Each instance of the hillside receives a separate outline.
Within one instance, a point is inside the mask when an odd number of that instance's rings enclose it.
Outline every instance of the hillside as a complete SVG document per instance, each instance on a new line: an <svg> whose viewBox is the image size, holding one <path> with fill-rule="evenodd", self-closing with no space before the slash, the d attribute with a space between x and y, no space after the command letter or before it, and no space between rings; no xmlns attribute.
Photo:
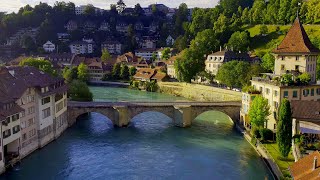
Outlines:
<svg viewBox="0 0 320 180"><path fill-rule="evenodd" d="M242 30L246 30L251 34L249 35L253 38L251 42L250 48L254 50L258 56L261 53L269 51L276 47L276 45L280 43L291 26L292 25L283 25L277 26L281 29L280 30L277 34L277 31L276 33L277 25L267 25L268 29L268 32L266 36L264 36L260 35L260 27L263 25L257 25L253 26L247 26ZM315 39L316 39L320 40L320 25L304 25L304 27L309 37L314 44Z"/></svg>

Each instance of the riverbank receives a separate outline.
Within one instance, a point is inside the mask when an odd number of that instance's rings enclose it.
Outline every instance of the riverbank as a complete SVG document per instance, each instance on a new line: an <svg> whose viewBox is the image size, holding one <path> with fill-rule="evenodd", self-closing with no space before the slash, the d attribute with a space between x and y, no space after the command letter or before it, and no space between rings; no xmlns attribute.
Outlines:
<svg viewBox="0 0 320 180"><path fill-rule="evenodd" d="M176 96L180 96L189 99L197 101L241 101L242 99L242 93L240 92L233 91L214 87L196 84L192 84L175 82L159 82L158 84L160 93L164 93L169 94Z"/></svg>
<svg viewBox="0 0 320 180"><path fill-rule="evenodd" d="M100 86L115 87L127 88L131 85L128 83L122 82L106 81L92 81L87 83L89 84L87 85L94 86Z"/></svg>

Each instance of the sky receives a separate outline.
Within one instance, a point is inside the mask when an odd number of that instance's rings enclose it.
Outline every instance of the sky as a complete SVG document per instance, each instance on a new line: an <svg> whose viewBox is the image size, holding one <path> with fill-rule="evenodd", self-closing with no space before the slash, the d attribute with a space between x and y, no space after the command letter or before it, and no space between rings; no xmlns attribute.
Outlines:
<svg viewBox="0 0 320 180"><path fill-rule="evenodd" d="M135 4L140 3L142 7L144 7L150 4L156 3L160 4L161 3L166 5L170 7L178 7L180 3L185 3L190 7L213 7L217 4L219 0L124 0L125 4L126 2L127 7L134 7ZM0 12L16 12L20 9L19 8L29 4L32 6L39 4L40 1L45 2L51 5L53 5L56 0L0 0ZM69 1L73 2L77 5L93 4L94 6L99 7L105 9L109 9L110 5L110 4L114 4L118 1L116 0L65 0L65 3Z"/></svg>

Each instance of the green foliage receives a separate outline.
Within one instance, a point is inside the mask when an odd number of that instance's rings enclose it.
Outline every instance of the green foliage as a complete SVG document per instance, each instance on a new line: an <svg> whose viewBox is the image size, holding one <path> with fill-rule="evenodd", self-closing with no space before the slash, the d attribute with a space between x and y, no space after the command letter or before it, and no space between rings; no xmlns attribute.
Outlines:
<svg viewBox="0 0 320 180"><path fill-rule="evenodd" d="M117 63L113 66L112 75L114 79L119 79L120 78L121 70L121 65L118 63Z"/></svg>
<svg viewBox="0 0 320 180"><path fill-rule="evenodd" d="M264 123L266 122L268 117L270 114L270 107L268 103L268 100L263 97L259 95L258 94L252 102L249 112L249 118L252 126L255 127L262 128L264 127Z"/></svg>
<svg viewBox="0 0 320 180"><path fill-rule="evenodd" d="M260 94L261 92L257 90L252 86L244 86L242 89L242 91L247 93L254 94Z"/></svg>
<svg viewBox="0 0 320 180"><path fill-rule="evenodd" d="M87 4L84 10L84 15L92 17L95 16L96 12L95 13L95 8L92 4L88 4L88 6Z"/></svg>
<svg viewBox="0 0 320 180"><path fill-rule="evenodd" d="M273 132L269 129L265 128L261 128L259 131L261 138L262 141L273 140Z"/></svg>
<svg viewBox="0 0 320 180"><path fill-rule="evenodd" d="M73 78L72 75L72 70L67 67L65 67L62 72L63 78L64 78L66 83L68 83L68 84L72 82Z"/></svg>
<svg viewBox="0 0 320 180"><path fill-rule="evenodd" d="M306 85L310 83L311 81L311 75L309 73L305 72L303 73L297 77L300 83L304 85Z"/></svg>
<svg viewBox="0 0 320 180"><path fill-rule="evenodd" d="M291 74L283 74L281 77L281 83L284 84L289 85L289 86L293 84L294 83L293 79L293 75Z"/></svg>
<svg viewBox="0 0 320 180"><path fill-rule="evenodd" d="M130 67L129 72L130 76L134 76L136 74L137 70L135 67Z"/></svg>
<svg viewBox="0 0 320 180"><path fill-rule="evenodd" d="M111 56L108 50L107 49L103 49L102 51L101 60L103 62L107 62L107 59L108 61L111 57Z"/></svg>
<svg viewBox="0 0 320 180"><path fill-rule="evenodd" d="M77 80L73 80L69 87L68 94L70 97L72 101L92 101L93 97L92 92L91 94L90 90L85 82Z"/></svg>
<svg viewBox="0 0 320 180"><path fill-rule="evenodd" d="M261 128L254 126L253 126L250 133L251 133L251 135L255 138L261 138L260 134L260 130Z"/></svg>
<svg viewBox="0 0 320 180"><path fill-rule="evenodd" d="M266 25L262 25L260 28L260 34L264 35L268 33L268 27Z"/></svg>
<svg viewBox="0 0 320 180"><path fill-rule="evenodd" d="M170 54L171 52L170 48L164 48L164 51L163 49L161 59L168 60L170 58Z"/></svg>
<svg viewBox="0 0 320 180"><path fill-rule="evenodd" d="M123 65L121 68L120 77L124 80L128 80L129 78L129 74L130 76L129 71L129 69L127 65Z"/></svg>
<svg viewBox="0 0 320 180"><path fill-rule="evenodd" d="M159 87L155 81L150 81L152 82L146 82L145 86L147 87L145 87L146 91L152 92L156 92L159 88Z"/></svg>
<svg viewBox="0 0 320 180"><path fill-rule="evenodd" d="M292 115L291 108L289 100L285 99L283 99L280 106L279 112L279 116L277 124L277 132L276 137L279 150L283 158L284 157L288 157L291 147L292 129Z"/></svg>
<svg viewBox="0 0 320 180"><path fill-rule="evenodd" d="M274 70L275 58L271 53L267 53L262 57L262 61L261 66L266 70L270 72L272 72Z"/></svg>
<svg viewBox="0 0 320 180"><path fill-rule="evenodd" d="M174 32L176 36L178 36L182 34L184 34L183 24L189 20L187 19L188 13L188 7L185 3L181 3L174 17Z"/></svg>
<svg viewBox="0 0 320 180"><path fill-rule="evenodd" d="M37 51L37 47L34 41L34 39L33 39L29 36L24 36L21 41L22 47L26 49L27 52L35 52Z"/></svg>
<svg viewBox="0 0 320 180"><path fill-rule="evenodd" d="M79 64L77 71L78 69L77 74L78 78L80 81L87 82L89 78L88 69L87 65L83 64L85 63L80 63L80 66Z"/></svg>
<svg viewBox="0 0 320 180"><path fill-rule="evenodd" d="M250 37L247 32L242 32L236 31L238 32L233 33L230 38L228 42L228 47L230 47L235 51L239 51L246 52L248 50L250 42Z"/></svg>
<svg viewBox="0 0 320 180"><path fill-rule="evenodd" d="M32 66L40 70L53 76L57 76L57 72L53 69L53 66L51 62L47 60L40 60L32 58L28 58L26 59L25 59L18 64L21 66Z"/></svg>

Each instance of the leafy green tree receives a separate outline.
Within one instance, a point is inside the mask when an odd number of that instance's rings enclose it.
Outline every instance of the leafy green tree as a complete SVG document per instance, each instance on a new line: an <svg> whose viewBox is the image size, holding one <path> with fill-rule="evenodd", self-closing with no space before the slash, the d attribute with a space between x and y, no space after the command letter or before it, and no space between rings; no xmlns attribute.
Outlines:
<svg viewBox="0 0 320 180"><path fill-rule="evenodd" d="M107 62L107 59L108 61L111 57L111 56L108 50L107 49L103 49L102 51L101 60L103 62Z"/></svg>
<svg viewBox="0 0 320 180"><path fill-rule="evenodd" d="M271 53L267 53L262 57L262 61L261 66L266 70L270 72L272 72L274 70L275 58Z"/></svg>
<svg viewBox="0 0 320 180"><path fill-rule="evenodd" d="M63 70L62 72L63 78L64 78L66 83L68 83L68 84L72 82L73 79L72 74L72 70L70 69L66 66Z"/></svg>
<svg viewBox="0 0 320 180"><path fill-rule="evenodd" d="M130 76L134 76L136 74L137 70L135 67L130 67L129 72Z"/></svg>
<svg viewBox="0 0 320 180"><path fill-rule="evenodd" d="M268 27L266 25L262 25L261 27L260 25L260 34L263 35L267 34L268 32Z"/></svg>
<svg viewBox="0 0 320 180"><path fill-rule="evenodd" d="M91 17L95 16L96 15L95 8L92 4L88 4L88 6L87 4L84 10L84 15Z"/></svg>
<svg viewBox="0 0 320 180"><path fill-rule="evenodd" d="M251 17L253 22L257 24L260 24L264 22L264 18L263 13L266 8L266 4L264 0L255 0L253 6L250 10Z"/></svg>
<svg viewBox="0 0 320 180"><path fill-rule="evenodd" d="M129 78L129 74L130 76L129 71L129 69L127 65L123 65L121 68L120 77L125 80L128 80Z"/></svg>
<svg viewBox="0 0 320 180"><path fill-rule="evenodd" d="M164 51L163 49L161 59L168 60L170 58L170 54L171 52L170 48L164 48Z"/></svg>
<svg viewBox="0 0 320 180"><path fill-rule="evenodd" d="M78 67L78 71L77 73L78 79L84 82L87 82L89 78L88 69L87 65L83 64L85 63L80 63L80 65Z"/></svg>
<svg viewBox="0 0 320 180"><path fill-rule="evenodd" d="M301 83L305 85L308 85L311 81L311 75L309 73L305 72L303 73L297 77L300 82Z"/></svg>
<svg viewBox="0 0 320 180"><path fill-rule="evenodd" d="M188 21L187 14L188 16L188 7L185 3L181 3L174 17L175 25L174 23L175 29L174 27L175 35L178 35L176 36L183 34L184 32L183 24Z"/></svg>
<svg viewBox="0 0 320 180"><path fill-rule="evenodd" d="M153 53L151 58L149 59L153 62L157 60L157 54L155 53Z"/></svg>
<svg viewBox="0 0 320 180"><path fill-rule="evenodd" d="M29 36L24 36L21 41L21 44L23 48L25 48L28 53L32 52L36 52L37 51L37 47L33 39L34 38L32 38Z"/></svg>
<svg viewBox="0 0 320 180"><path fill-rule="evenodd" d="M283 74L281 77L281 82L282 84L291 85L294 83L293 79L293 75L291 74Z"/></svg>
<svg viewBox="0 0 320 180"><path fill-rule="evenodd" d="M69 87L68 94L70 97L72 101L92 101L93 99L93 94L91 93L89 88L85 82L78 80L73 80Z"/></svg>
<svg viewBox="0 0 320 180"><path fill-rule="evenodd" d="M280 152L283 157L288 157L291 147L292 133L292 117L291 106L289 100L285 99L283 99L280 106L279 112L279 116L277 124L277 131L276 136L278 147Z"/></svg>
<svg viewBox="0 0 320 180"><path fill-rule="evenodd" d="M134 8L134 12L135 16L141 16L145 13L144 12L140 4L138 3L137 3Z"/></svg>
<svg viewBox="0 0 320 180"><path fill-rule="evenodd" d="M26 59L25 59L18 64L21 66L32 66L40 70L53 76L57 76L57 72L53 69L53 66L51 62L47 60L40 60L32 58L28 58Z"/></svg>
<svg viewBox="0 0 320 180"><path fill-rule="evenodd" d="M252 127L261 128L263 128L265 124L267 121L268 117L270 114L270 107L268 103L268 100L261 96L262 95L257 95L252 102L252 103L250 107L249 114L248 112L249 117Z"/></svg>
<svg viewBox="0 0 320 180"><path fill-rule="evenodd" d="M249 63L241 61L231 61L224 64L220 67L216 76L216 78L219 82L228 86L229 87L242 87L248 84L248 77L247 72L251 71L250 70L250 67Z"/></svg>
<svg viewBox="0 0 320 180"><path fill-rule="evenodd" d="M174 48L175 48L180 52L187 48L188 46L188 41L187 37L183 36L179 36L176 40L174 44Z"/></svg>
<svg viewBox="0 0 320 180"><path fill-rule="evenodd" d="M249 47L250 41L248 33L244 32L238 32L240 31L233 33L230 38L228 42L228 47L234 48L232 49L236 51L240 51L244 52L247 51L248 47Z"/></svg>
<svg viewBox="0 0 320 180"><path fill-rule="evenodd" d="M119 79L120 77L121 69L121 65L118 63L117 63L113 66L112 75L114 79Z"/></svg>

